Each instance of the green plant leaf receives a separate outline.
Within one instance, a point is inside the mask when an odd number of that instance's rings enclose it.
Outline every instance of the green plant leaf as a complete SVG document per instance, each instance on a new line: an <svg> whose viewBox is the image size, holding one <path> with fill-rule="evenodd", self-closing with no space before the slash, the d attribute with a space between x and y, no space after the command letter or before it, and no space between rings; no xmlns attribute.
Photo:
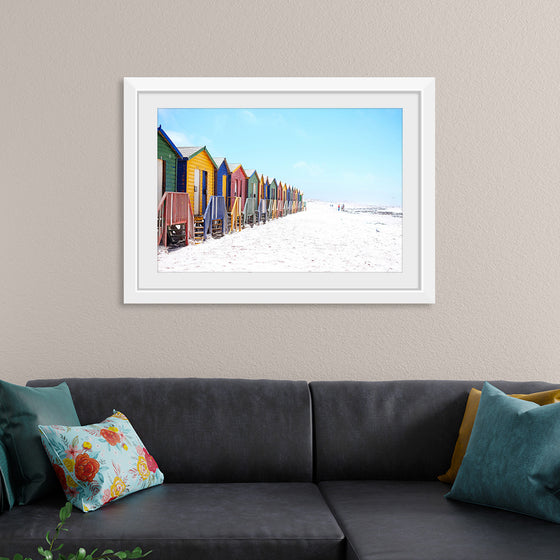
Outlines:
<svg viewBox="0 0 560 560"><path fill-rule="evenodd" d="M102 556L111 555L109 554L114 554L114 551L110 549L106 549L101 555ZM1 558L0 560L2 560Z"/></svg>
<svg viewBox="0 0 560 560"><path fill-rule="evenodd" d="M67 517L68 518L71 516L72 508L73 507L71 502L66 502L65 506L64 506L66 511Z"/></svg>
<svg viewBox="0 0 560 560"><path fill-rule="evenodd" d="M127 558L127 554L126 552L118 551L120 552L115 552L114 555L115 556L122 560L126 559Z"/></svg>
<svg viewBox="0 0 560 560"><path fill-rule="evenodd" d="M41 547L38 547L38 551L41 556L47 560L53 560L53 555L51 551L49 550L45 550Z"/></svg>
<svg viewBox="0 0 560 560"><path fill-rule="evenodd" d="M16 553L13 558L13 560L23 560L23 556L21 554L17 553Z"/></svg>
<svg viewBox="0 0 560 560"><path fill-rule="evenodd" d="M72 505L70 502L66 502L66 503L61 509L59 514L60 520L63 523L70 517L72 509Z"/></svg>

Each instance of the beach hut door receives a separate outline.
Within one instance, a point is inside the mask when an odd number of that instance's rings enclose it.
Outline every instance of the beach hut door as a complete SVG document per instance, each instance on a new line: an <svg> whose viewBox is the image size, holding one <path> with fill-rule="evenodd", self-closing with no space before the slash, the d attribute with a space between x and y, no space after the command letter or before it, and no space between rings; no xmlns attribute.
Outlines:
<svg viewBox="0 0 560 560"><path fill-rule="evenodd" d="M207 171L203 171L202 174L202 208L204 212L206 210L207 202Z"/></svg>
<svg viewBox="0 0 560 560"><path fill-rule="evenodd" d="M194 173L194 215L200 215L200 170L195 168Z"/></svg>
<svg viewBox="0 0 560 560"><path fill-rule="evenodd" d="M164 161L161 159L157 159L157 172L158 188L160 197L161 198L165 192L165 182L164 165Z"/></svg>

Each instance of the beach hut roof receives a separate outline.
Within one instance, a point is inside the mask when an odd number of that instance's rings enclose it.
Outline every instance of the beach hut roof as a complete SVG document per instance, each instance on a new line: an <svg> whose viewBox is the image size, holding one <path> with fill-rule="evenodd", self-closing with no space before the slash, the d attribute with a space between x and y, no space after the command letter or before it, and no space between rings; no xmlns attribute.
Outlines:
<svg viewBox="0 0 560 560"><path fill-rule="evenodd" d="M245 170L247 177L251 177L256 171L255 169L247 169L249 170Z"/></svg>
<svg viewBox="0 0 560 560"><path fill-rule="evenodd" d="M211 161L216 168L218 167L215 161L207 150L206 145L201 147L180 147L179 150L184 158L188 159L193 157L199 153L205 151Z"/></svg>
<svg viewBox="0 0 560 560"><path fill-rule="evenodd" d="M226 158L224 157L220 157L218 158L214 158L215 164L216 162L216 167L219 168L225 160L225 162L226 166L228 170L229 171L230 171L230 167L229 166Z"/></svg>
<svg viewBox="0 0 560 560"><path fill-rule="evenodd" d="M229 165L229 167L232 173L240 167L241 167L242 170L245 176L248 177L248 176L245 170L242 165L243 164L238 163L234 163Z"/></svg>
<svg viewBox="0 0 560 560"><path fill-rule="evenodd" d="M203 149L203 145L199 147L180 147L179 149L181 152L183 156L188 158L199 152Z"/></svg>
<svg viewBox="0 0 560 560"><path fill-rule="evenodd" d="M162 128L161 125L158 128L158 132L164 139L169 145L177 154L179 157L183 157L180 151L179 150L172 141Z"/></svg>

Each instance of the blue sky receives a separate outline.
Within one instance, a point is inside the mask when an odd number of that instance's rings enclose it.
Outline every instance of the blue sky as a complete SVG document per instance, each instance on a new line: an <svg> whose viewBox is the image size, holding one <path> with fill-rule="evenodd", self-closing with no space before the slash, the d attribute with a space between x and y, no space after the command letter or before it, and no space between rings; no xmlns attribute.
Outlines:
<svg viewBox="0 0 560 560"><path fill-rule="evenodd" d="M228 162L241 163L247 169L253 169L301 189L305 199L316 199L335 202L344 201L395 206L402 206L402 109L158 109L158 123L178 146L206 146L213 157L226 157Z"/></svg>

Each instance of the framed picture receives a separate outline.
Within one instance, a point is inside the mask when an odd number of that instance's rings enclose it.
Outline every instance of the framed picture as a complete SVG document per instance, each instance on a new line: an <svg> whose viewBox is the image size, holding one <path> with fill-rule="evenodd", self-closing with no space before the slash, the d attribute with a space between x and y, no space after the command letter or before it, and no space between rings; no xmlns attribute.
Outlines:
<svg viewBox="0 0 560 560"><path fill-rule="evenodd" d="M247 304L426 304L435 302L435 80L431 78L124 78L124 303Z"/></svg>

